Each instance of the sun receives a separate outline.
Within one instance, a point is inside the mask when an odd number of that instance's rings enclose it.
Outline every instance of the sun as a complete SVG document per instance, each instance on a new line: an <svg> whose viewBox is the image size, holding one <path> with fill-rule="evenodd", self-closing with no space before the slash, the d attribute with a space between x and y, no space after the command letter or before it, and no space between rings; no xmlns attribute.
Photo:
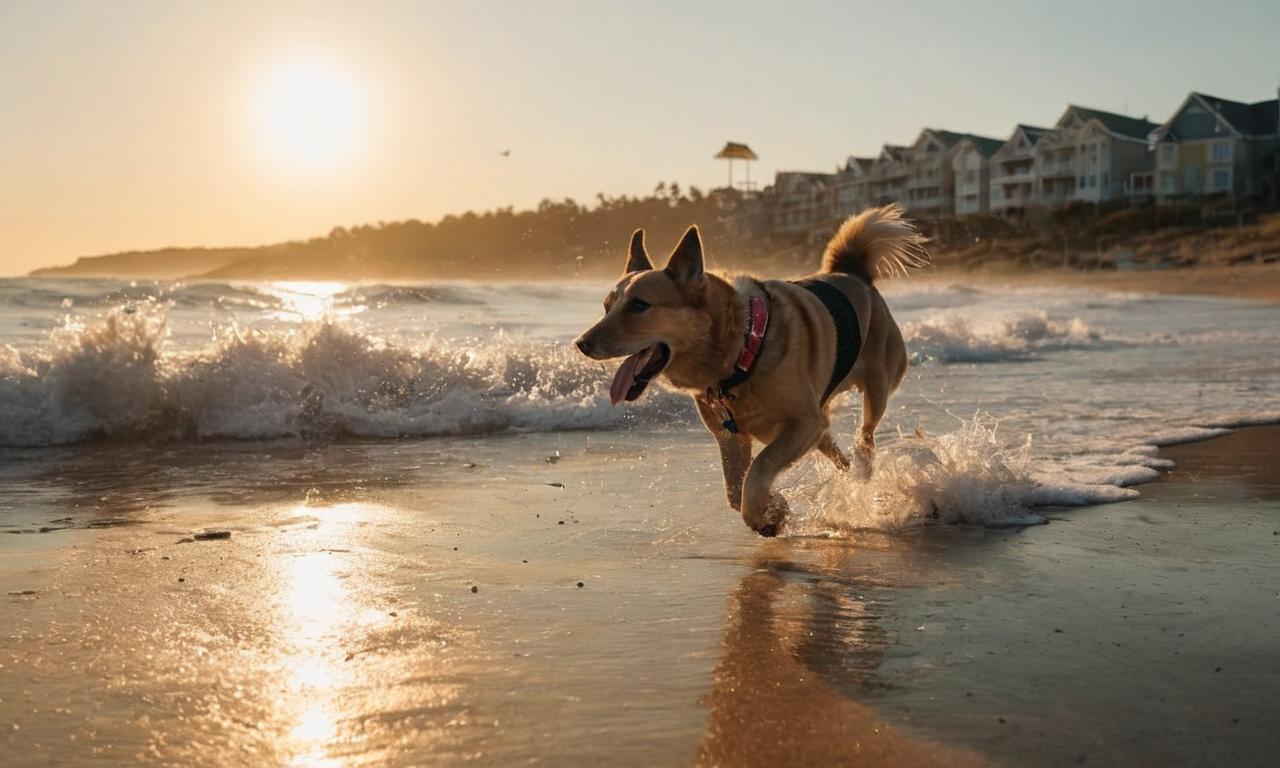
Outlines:
<svg viewBox="0 0 1280 768"><path fill-rule="evenodd" d="M320 58L297 58L277 64L261 78L254 95L254 114L258 149L273 161L302 170L334 169L351 160L363 141L366 125L366 107L363 89L353 75L336 62Z"/></svg>

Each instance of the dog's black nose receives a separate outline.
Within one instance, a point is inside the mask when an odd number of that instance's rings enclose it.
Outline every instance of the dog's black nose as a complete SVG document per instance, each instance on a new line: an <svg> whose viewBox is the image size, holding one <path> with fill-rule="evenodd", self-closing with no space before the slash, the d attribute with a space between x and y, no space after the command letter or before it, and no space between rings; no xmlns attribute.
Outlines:
<svg viewBox="0 0 1280 768"><path fill-rule="evenodd" d="M574 343L578 350L585 355L590 356L590 344L581 337L574 342Z"/></svg>

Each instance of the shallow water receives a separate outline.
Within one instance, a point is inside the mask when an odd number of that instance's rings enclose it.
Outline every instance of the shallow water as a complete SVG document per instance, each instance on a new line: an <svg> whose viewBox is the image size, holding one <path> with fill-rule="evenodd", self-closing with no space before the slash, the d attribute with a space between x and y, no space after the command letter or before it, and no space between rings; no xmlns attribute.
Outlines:
<svg viewBox="0 0 1280 768"><path fill-rule="evenodd" d="M608 367L579 357L567 342L598 315L603 286L586 283L386 285L351 286L338 283L137 283L19 279L0 283L0 446L31 447L78 443L105 435L171 443L216 439L490 436L524 432L702 430L685 396L657 388L635 405L616 408L607 403ZM1039 507L1114 501L1134 496L1130 487L1155 478L1162 463L1151 456L1155 446L1222 433L1227 427L1280 420L1280 311L1274 306L1213 299L1094 293L1056 289L1014 290L894 282L886 291L915 363L881 426L882 470L871 487L833 480L820 462L803 462L791 483L808 533L900 525L930 515L988 523L1028 522ZM846 395L835 405L834 430L847 443L860 405Z"/></svg>
<svg viewBox="0 0 1280 768"><path fill-rule="evenodd" d="M564 342L596 315L600 286L133 285L95 281L6 281L0 285L0 443L0 724L0 745L21 764L99 759L111 763L358 765L445 763L775 764L867 761L898 764L1150 764L1257 763L1274 751L1275 615L1276 498L1253 487L1194 485L1207 499L1142 485L1173 462L1154 446L1276 418L1280 310L1219 300L895 285L886 293L917 360L882 427L882 452L870 484L831 475L822 462L804 462L783 481L798 513L790 538L761 542L724 505L715 450L681 395L653 391L638 408L609 408L606 370L567 353ZM840 403L836 431L848 442L857 408ZM231 531L230 540L184 541L205 528ZM1063 505L1130 501L1064 512Z"/></svg>

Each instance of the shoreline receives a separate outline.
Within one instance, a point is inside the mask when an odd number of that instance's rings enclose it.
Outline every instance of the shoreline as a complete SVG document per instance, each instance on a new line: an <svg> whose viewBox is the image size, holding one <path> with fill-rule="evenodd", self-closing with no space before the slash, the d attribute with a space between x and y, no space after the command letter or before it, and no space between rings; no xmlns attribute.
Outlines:
<svg viewBox="0 0 1280 768"><path fill-rule="evenodd" d="M1252 301L1272 304L1280 303L1280 262L1229 266L1199 266L1146 270L1090 270L990 264L971 269L949 264L916 272L906 278L894 277L883 280L888 285L903 283L974 283L1017 288L1041 287L1051 285L1071 288L1169 295L1196 296ZM317 276L237 278L229 282L280 282L336 281L357 285L419 285L439 283L557 283L567 279L590 283L609 281L612 275L586 276L555 274L501 280L428 276L372 278L361 280ZM92 275L29 275L0 276L0 280L101 280L203 283L228 281L200 276L172 277L151 277ZM774 277L768 270L717 268L718 272L753 274ZM793 276L778 274L779 279Z"/></svg>
<svg viewBox="0 0 1280 768"><path fill-rule="evenodd" d="M1024 268L1011 265L1007 268L985 267L971 270L960 267L947 266L922 272L907 280L954 283L977 283L1022 288L1055 285L1062 287L1168 295L1198 296L1252 301L1272 304L1280 303L1280 263L1211 267L1206 266L1182 267L1159 270L1099 271L1045 268Z"/></svg>

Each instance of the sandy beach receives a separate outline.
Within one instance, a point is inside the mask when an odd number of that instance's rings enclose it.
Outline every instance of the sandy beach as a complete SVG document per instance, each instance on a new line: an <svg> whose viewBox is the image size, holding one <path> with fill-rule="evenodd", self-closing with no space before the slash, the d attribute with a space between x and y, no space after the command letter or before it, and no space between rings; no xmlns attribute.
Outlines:
<svg viewBox="0 0 1280 768"><path fill-rule="evenodd" d="M4 535L0 722L8 764L122 763L368 765L546 762L553 764L826 764L1263 765L1276 748L1275 562L1280 541L1280 428L1258 428L1166 451L1179 465L1132 502L1064 511L1047 525L1005 530L944 526L848 538L759 541L720 505L711 452L693 439L657 451L641 440L580 434L512 437L513 445L451 441L401 445L132 447L122 474L147 481L80 487L76 475L100 477L101 454L61 456L72 469L44 475L43 493L69 493L62 520L32 516ZM432 467L449 469L447 484L417 483ZM168 481L179 474L198 490L175 492ZM231 538L193 541L204 530L229 531ZM94 510L104 498L116 512L109 519ZM527 462L503 464L514 448Z"/></svg>
<svg viewBox="0 0 1280 768"><path fill-rule="evenodd" d="M1199 266L1152 270L1023 269L1010 265L1006 268L986 267L970 271L953 267L933 271L925 278L940 282L1031 287L1049 284L1091 290L1208 296L1273 303L1280 302L1280 263L1227 266Z"/></svg>

